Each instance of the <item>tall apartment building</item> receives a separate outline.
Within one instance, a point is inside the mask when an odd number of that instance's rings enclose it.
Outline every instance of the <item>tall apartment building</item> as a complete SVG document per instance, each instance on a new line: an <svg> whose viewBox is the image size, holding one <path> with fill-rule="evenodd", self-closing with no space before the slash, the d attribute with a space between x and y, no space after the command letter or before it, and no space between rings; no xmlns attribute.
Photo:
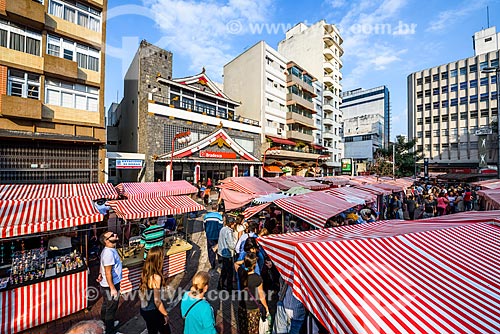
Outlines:
<svg viewBox="0 0 500 334"><path fill-rule="evenodd" d="M474 35L475 56L434 67L413 73L408 76L408 132L410 140L417 139L417 147L423 150L424 157L429 159L429 169L440 172L447 171L451 168L474 168L497 164L498 154L496 135L492 134L492 122L497 120L498 112L496 87L497 83L495 75L481 72L485 67L499 67L499 53L498 45L499 35L494 27L480 31Z"/></svg>
<svg viewBox="0 0 500 334"><path fill-rule="evenodd" d="M76 183L104 181L105 139L104 86L104 51L106 32L106 16L107 0L78 1L46 0L0 0L0 183Z"/></svg>
<svg viewBox="0 0 500 334"><path fill-rule="evenodd" d="M354 90L342 92L342 103L341 108L344 122L343 126L344 132L344 157L359 160L372 161L374 152L377 148L388 147L390 136L390 97L388 88L384 86L364 90L360 88Z"/></svg>
<svg viewBox="0 0 500 334"><path fill-rule="evenodd" d="M343 42L337 27L331 24L327 24L324 19L308 27L303 23L299 23L287 32L285 39L279 42L278 51L287 58L293 60L305 68L323 84L323 146L328 148L331 159L328 163L330 167L334 167L339 171L341 158L343 157L342 128L342 121L343 117L340 108L342 87L340 82L342 78L341 70L342 66L341 58L343 54L342 46Z"/></svg>
<svg viewBox="0 0 500 334"><path fill-rule="evenodd" d="M318 84L316 79L303 67L297 63L284 57L263 41L260 41L228 63L224 67L224 91L233 98L242 102L237 111L246 117L260 119L263 125L261 135L263 145L262 149L263 155L266 159L265 173L289 173L303 175L309 174L316 165L320 166L324 163L317 158L326 152L320 144L321 136L321 119L318 125L317 113L321 115L321 106L322 86ZM327 173L326 166L322 172Z"/></svg>

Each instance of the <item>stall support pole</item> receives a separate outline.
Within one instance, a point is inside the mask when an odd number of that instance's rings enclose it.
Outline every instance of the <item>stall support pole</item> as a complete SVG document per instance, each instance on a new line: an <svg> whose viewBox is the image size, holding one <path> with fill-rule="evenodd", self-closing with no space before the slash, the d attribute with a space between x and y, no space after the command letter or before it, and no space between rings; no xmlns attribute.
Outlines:
<svg viewBox="0 0 500 334"><path fill-rule="evenodd" d="M282 233L285 233L285 218L284 211L282 211Z"/></svg>

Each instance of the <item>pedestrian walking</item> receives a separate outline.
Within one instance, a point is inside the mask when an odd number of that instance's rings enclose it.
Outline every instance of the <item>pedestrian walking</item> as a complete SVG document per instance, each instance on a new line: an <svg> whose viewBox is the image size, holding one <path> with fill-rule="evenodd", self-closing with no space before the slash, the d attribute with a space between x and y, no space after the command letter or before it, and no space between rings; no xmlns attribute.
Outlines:
<svg viewBox="0 0 500 334"><path fill-rule="evenodd" d="M168 314L163 304L161 297L161 292L165 285L165 279L163 275L163 264L165 251L162 247L156 246L150 249L150 250L142 268L141 281L139 288L139 293L141 304L140 313L146 323L148 334L171 334L170 326L168 322Z"/></svg>
<svg viewBox="0 0 500 334"><path fill-rule="evenodd" d="M221 230L219 234L218 247L218 252L219 258L222 262L221 273L218 286L218 290L226 290L230 292L233 290L233 274L234 270L233 265L233 260L235 247L235 243L233 235L233 231L234 221L227 221L225 225Z"/></svg>
<svg viewBox="0 0 500 334"><path fill-rule="evenodd" d="M212 270L216 268L217 263L216 258L216 254L215 249L218 245L218 241L220 232L223 227L223 217L221 213L217 211L217 204L212 204L211 211L205 214L203 220L204 228L206 236L207 242L207 249L208 257Z"/></svg>
<svg viewBox="0 0 500 334"><path fill-rule="evenodd" d="M189 292L184 293L181 303L181 315L185 321L184 334L216 334L214 312L211 306L204 297L208 290L210 275L206 272L197 272L193 278L191 288Z"/></svg>
<svg viewBox="0 0 500 334"><path fill-rule="evenodd" d="M101 287L101 293L103 297L103 301L101 311L101 320L104 321L106 329L106 334L116 333L115 329L118 324L115 320L116 314L118 308L120 292L120 283L122 279L122 263L119 255L116 249L116 245L119 239L117 234L111 231L107 231L100 236L100 241L104 248L101 253L100 272L98 279Z"/></svg>

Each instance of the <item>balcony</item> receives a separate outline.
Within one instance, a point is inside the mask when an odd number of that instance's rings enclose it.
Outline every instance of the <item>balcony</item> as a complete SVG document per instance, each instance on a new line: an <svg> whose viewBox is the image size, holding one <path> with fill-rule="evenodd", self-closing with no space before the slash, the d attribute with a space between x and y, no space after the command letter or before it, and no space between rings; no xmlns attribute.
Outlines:
<svg viewBox="0 0 500 334"><path fill-rule="evenodd" d="M310 112L314 112L314 105L312 101L309 101L305 99L304 98L292 93L287 93L286 98L287 102L287 106L288 105L298 104L308 109L312 111Z"/></svg>
<svg viewBox="0 0 500 334"><path fill-rule="evenodd" d="M5 117L16 118L33 119L40 120L42 117L42 104L40 100L31 99L27 98L6 95L2 95L1 98L2 100L0 113Z"/></svg>
<svg viewBox="0 0 500 334"><path fill-rule="evenodd" d="M333 92L334 91L328 90L330 89L325 89L323 92L323 96L325 99L328 98L334 98L335 96Z"/></svg>
<svg viewBox="0 0 500 334"><path fill-rule="evenodd" d="M334 121L333 117L324 117L323 120L323 124L326 126L332 126L334 125Z"/></svg>
<svg viewBox="0 0 500 334"><path fill-rule="evenodd" d="M313 142L314 139L313 136L299 131L291 130L293 131L287 131L287 137L292 140L298 140L304 142L309 142L307 143Z"/></svg>
<svg viewBox="0 0 500 334"><path fill-rule="evenodd" d="M37 1L29 0L17 0L13 1L6 1L5 8L8 17L14 19L17 23L28 24L33 27L40 29L42 29L45 23L45 6Z"/></svg>
<svg viewBox="0 0 500 334"><path fill-rule="evenodd" d="M314 120L312 119L294 112L287 112L286 119L286 123L289 124L298 123L304 126L315 129L314 122Z"/></svg>
<svg viewBox="0 0 500 334"><path fill-rule="evenodd" d="M332 50L330 48L326 48L323 50L323 54L328 61L332 60L334 58L334 54Z"/></svg>
<svg viewBox="0 0 500 334"><path fill-rule="evenodd" d="M286 78L287 86L290 86L295 84L299 87L300 87L304 90L310 92L313 97L317 96L315 93L314 88L310 85L308 84L304 81L292 74L288 74Z"/></svg>
<svg viewBox="0 0 500 334"><path fill-rule="evenodd" d="M333 37L331 35L327 34L326 33L323 37L323 40L326 46L329 47L333 46L335 42Z"/></svg>
<svg viewBox="0 0 500 334"><path fill-rule="evenodd" d="M326 112L334 112L335 110L334 105L333 107L333 103L324 103L323 106L323 110Z"/></svg>
<svg viewBox="0 0 500 334"><path fill-rule="evenodd" d="M77 62L68 60L66 59L49 55L44 55L44 71L51 74L56 76L63 77L78 78L78 69Z"/></svg>
<svg viewBox="0 0 500 334"><path fill-rule="evenodd" d="M335 69L335 68L332 62L328 61L327 61L323 63L323 66L324 70L328 73L332 73Z"/></svg>
<svg viewBox="0 0 500 334"><path fill-rule="evenodd" d="M323 137L323 139L328 139L333 140L334 138L333 132L331 130L330 128L330 130L326 130L322 133ZM325 124L326 126L326 123Z"/></svg>
<svg viewBox="0 0 500 334"><path fill-rule="evenodd" d="M324 84L328 86L333 86L335 82L334 78L330 75L328 75L323 77Z"/></svg>

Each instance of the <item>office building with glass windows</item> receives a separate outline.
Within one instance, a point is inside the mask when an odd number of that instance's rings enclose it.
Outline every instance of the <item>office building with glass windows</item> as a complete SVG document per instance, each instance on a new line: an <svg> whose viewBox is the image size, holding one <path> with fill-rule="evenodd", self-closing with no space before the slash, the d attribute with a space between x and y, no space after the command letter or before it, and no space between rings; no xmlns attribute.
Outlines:
<svg viewBox="0 0 500 334"><path fill-rule="evenodd" d="M0 2L0 183L83 183L104 181L105 142L104 83L104 54L107 0L77 1L47 0L10 0Z"/></svg>
<svg viewBox="0 0 500 334"><path fill-rule="evenodd" d="M496 28L492 27L478 32L474 36L474 56L427 69L410 74L407 79L408 89L408 134L410 140L416 139L418 148L423 150L424 157L429 159L429 167L431 171L444 172L454 168L476 168L497 165L498 157L498 144L497 137L494 131L498 113L497 96L497 84L495 74L483 73L484 68L499 66L499 53L498 42L500 34L496 34Z"/></svg>

